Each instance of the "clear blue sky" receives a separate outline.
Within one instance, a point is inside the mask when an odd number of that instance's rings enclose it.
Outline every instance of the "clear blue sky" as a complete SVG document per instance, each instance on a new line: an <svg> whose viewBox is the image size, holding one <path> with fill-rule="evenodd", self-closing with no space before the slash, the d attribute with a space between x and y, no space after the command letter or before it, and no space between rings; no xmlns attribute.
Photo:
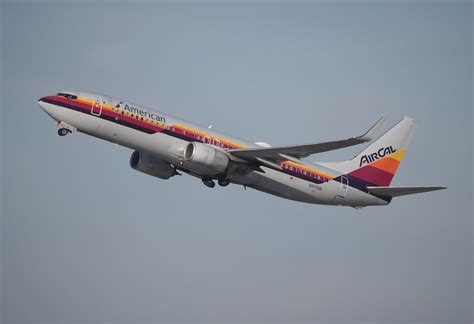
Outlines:
<svg viewBox="0 0 474 324"><path fill-rule="evenodd" d="M305 2L181 2L177 3L61 2L1 1L1 126L2 202L1 208L2 296L3 322L251 322L471 322L473 300L472 179L472 76L473 6L471 1ZM357 210L296 203L237 186L208 190L199 180L185 176L163 181L136 172L127 165L131 151L81 134L58 138L53 121L36 106L37 98L66 89L87 90L124 98L253 141L264 141L276 145L315 142L357 135L384 114L392 124L407 115L421 122L393 185L445 185L449 190L394 200L388 207ZM311 160L340 160L352 157L361 146L328 154L311 156Z"/></svg>

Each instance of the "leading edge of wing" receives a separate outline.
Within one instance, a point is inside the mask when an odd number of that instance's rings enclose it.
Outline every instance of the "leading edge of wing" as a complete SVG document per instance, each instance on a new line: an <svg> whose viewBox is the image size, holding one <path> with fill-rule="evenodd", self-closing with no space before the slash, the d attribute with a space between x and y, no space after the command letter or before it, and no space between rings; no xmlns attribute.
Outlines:
<svg viewBox="0 0 474 324"><path fill-rule="evenodd" d="M229 150L228 153L232 156L246 160L257 160L257 158L268 158L277 161L288 160L287 156L298 158L306 157L313 154L320 153L347 147L370 141L378 134L386 119L383 115L365 134L342 140L310 144L291 146L286 146L266 148L250 148Z"/></svg>

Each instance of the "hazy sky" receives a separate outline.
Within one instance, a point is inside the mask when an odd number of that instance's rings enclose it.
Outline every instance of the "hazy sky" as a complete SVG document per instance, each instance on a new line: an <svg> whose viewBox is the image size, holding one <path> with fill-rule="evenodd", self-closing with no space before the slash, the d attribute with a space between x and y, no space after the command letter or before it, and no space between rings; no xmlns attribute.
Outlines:
<svg viewBox="0 0 474 324"><path fill-rule="evenodd" d="M4 322L284 322L471 322L473 305L472 176L472 79L473 5L470 1L421 2L272 2L264 1L150 3L43 2L3 1L1 5L2 175L2 304ZM392 185L445 185L449 190L395 199L390 206L359 210L304 204L281 199L238 186L210 189L194 178L184 176L165 181L136 172L127 165L131 151L81 134L59 138L53 121L35 104L38 98L68 89L85 90L121 97L246 139L280 145L339 139L359 134L384 114L392 125L405 115L419 120L419 127ZM343 160L351 157L363 147L356 147L314 156L310 160Z"/></svg>

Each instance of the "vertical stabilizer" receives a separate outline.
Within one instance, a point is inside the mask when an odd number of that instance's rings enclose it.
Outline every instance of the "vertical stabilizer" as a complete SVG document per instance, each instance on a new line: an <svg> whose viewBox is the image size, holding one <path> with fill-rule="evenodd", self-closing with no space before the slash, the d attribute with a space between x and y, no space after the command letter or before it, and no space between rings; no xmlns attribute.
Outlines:
<svg viewBox="0 0 474 324"><path fill-rule="evenodd" d="M346 174L355 180L357 180L369 186L389 186L398 168L400 162L403 158L416 128L416 120L405 116L403 119L376 140L354 158L351 160L343 162L320 163L323 165Z"/></svg>

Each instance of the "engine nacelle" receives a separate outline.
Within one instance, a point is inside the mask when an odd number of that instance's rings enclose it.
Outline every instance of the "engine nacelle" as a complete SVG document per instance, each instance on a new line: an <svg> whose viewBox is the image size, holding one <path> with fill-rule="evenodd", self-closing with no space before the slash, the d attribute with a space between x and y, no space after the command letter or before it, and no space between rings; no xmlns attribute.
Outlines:
<svg viewBox="0 0 474 324"><path fill-rule="evenodd" d="M169 163L165 161L148 154L138 151L134 151L131 156L130 161L130 166L134 169L149 175L163 179L168 179L176 174L175 168Z"/></svg>
<svg viewBox="0 0 474 324"><path fill-rule="evenodd" d="M223 152L209 145L204 144L196 142L192 142L187 145L184 152L184 160L192 163L199 168L204 168L210 174L220 174L225 173L226 169L229 164L229 157Z"/></svg>

